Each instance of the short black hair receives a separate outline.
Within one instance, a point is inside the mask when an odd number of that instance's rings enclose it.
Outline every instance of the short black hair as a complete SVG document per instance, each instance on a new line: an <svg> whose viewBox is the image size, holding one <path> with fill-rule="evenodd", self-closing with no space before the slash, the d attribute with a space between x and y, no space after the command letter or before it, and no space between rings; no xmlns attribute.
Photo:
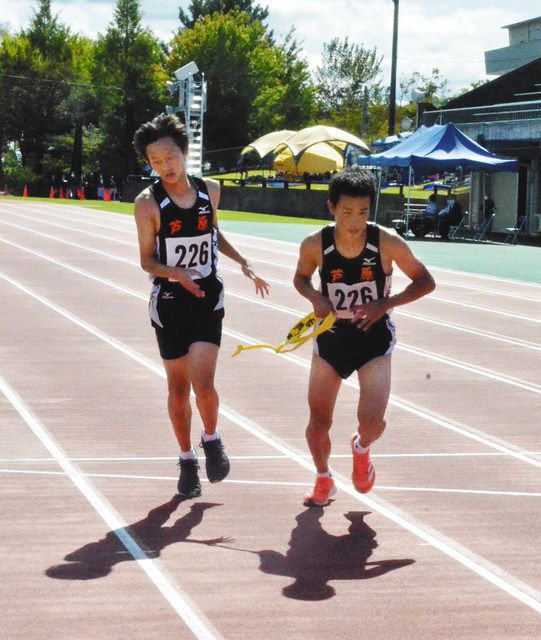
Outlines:
<svg viewBox="0 0 541 640"><path fill-rule="evenodd" d="M357 167L347 167L332 177L329 187L328 198L335 207L342 195L353 197L369 197L371 204L375 201L376 186L374 177L371 171Z"/></svg>
<svg viewBox="0 0 541 640"><path fill-rule="evenodd" d="M139 127L135 133L133 141L135 150L140 157L148 160L146 149L147 146L165 137L170 137L181 150L185 154L188 149L188 134L185 126L180 119L176 115L162 113L150 121L145 123Z"/></svg>

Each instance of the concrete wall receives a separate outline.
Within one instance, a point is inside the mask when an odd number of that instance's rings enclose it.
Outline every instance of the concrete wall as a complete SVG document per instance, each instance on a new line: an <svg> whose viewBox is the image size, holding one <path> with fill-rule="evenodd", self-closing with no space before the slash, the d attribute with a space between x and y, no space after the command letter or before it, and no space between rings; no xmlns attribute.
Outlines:
<svg viewBox="0 0 541 640"><path fill-rule="evenodd" d="M327 220L331 219L327 204L327 190L245 187L233 187L223 186L221 192L220 209L224 210L241 211ZM381 194L378 205L377 222L383 225L391 226L391 220L401 215L404 211L405 199L402 195ZM139 180L133 179L123 184L122 199L125 202L133 202L137 195L154 180L143 178Z"/></svg>
<svg viewBox="0 0 541 640"><path fill-rule="evenodd" d="M327 205L327 190L288 189L269 187L265 188L249 187L223 187L221 191L220 208L227 210L274 214L307 218L326 219L330 218Z"/></svg>

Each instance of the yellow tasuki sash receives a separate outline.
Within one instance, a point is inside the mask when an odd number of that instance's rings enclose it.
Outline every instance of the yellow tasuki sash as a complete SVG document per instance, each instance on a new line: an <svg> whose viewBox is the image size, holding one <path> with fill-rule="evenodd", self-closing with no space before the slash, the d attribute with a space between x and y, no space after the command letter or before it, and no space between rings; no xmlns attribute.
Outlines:
<svg viewBox="0 0 541 640"><path fill-rule="evenodd" d="M236 350L231 356L234 357L244 350L250 350L262 348L272 349L277 353L283 353L292 351L324 332L329 330L333 326L335 319L334 315L330 313L323 319L318 319L313 312L297 322L288 333L286 340L276 346L268 344L243 345L239 344ZM310 333L305 333L311 329Z"/></svg>

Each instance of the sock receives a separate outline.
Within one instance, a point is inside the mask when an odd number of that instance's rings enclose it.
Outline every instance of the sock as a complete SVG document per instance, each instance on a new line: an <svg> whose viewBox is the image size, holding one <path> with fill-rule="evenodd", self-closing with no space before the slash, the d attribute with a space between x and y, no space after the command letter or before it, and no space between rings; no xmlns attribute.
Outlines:
<svg viewBox="0 0 541 640"><path fill-rule="evenodd" d="M359 435L354 442L353 445L355 452L362 454L366 453L369 451L370 447L362 447L360 443L361 439Z"/></svg>
<svg viewBox="0 0 541 640"><path fill-rule="evenodd" d="M183 460L197 460L197 455L195 450L193 447L187 452L180 451L180 458Z"/></svg>
<svg viewBox="0 0 541 640"><path fill-rule="evenodd" d="M216 440L220 438L218 431L211 435L208 434L204 431L202 431L202 438L203 442L207 442Z"/></svg>
<svg viewBox="0 0 541 640"><path fill-rule="evenodd" d="M328 472L318 473L317 472L317 477L332 477L332 474L330 470L326 471Z"/></svg>

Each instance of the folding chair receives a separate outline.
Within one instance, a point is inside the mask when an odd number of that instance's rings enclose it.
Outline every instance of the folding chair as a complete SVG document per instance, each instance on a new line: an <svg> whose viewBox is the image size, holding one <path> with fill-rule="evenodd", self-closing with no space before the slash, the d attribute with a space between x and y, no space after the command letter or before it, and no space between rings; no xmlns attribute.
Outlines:
<svg viewBox="0 0 541 640"><path fill-rule="evenodd" d="M496 215L494 212L489 217L484 220L477 230L473 240L478 242L482 241L490 229L493 221Z"/></svg>
<svg viewBox="0 0 541 640"><path fill-rule="evenodd" d="M458 236L458 232L462 233L464 229L464 225L466 221L468 213L465 213L460 220L457 225L454 225L450 227L448 237L450 239L456 239Z"/></svg>
<svg viewBox="0 0 541 640"><path fill-rule="evenodd" d="M527 217L524 215L517 218L517 225L514 227L505 228L507 235L504 242L507 243L516 244L518 238L518 234L524 230L527 222Z"/></svg>

